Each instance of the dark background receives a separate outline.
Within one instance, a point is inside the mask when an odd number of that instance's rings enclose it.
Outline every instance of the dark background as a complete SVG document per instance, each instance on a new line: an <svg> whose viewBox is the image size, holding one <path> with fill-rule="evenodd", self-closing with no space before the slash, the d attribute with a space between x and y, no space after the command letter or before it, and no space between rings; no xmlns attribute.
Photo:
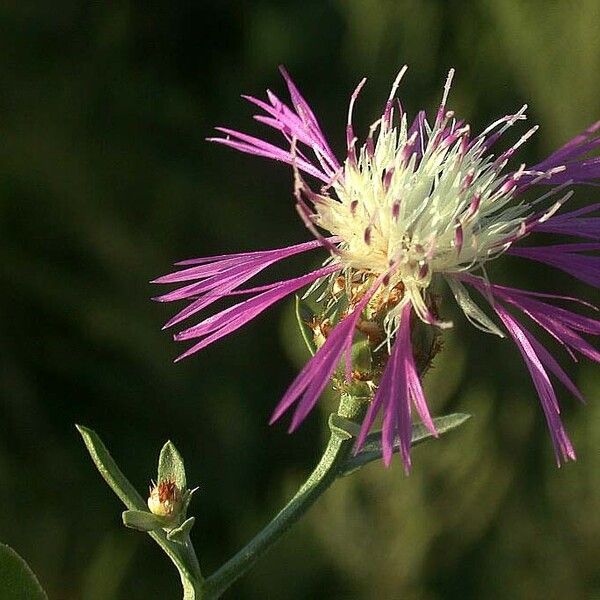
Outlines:
<svg viewBox="0 0 600 600"><path fill-rule="evenodd" d="M181 349L160 328L174 308L149 302L156 290L146 282L170 270L173 260L209 254L274 247L309 239L293 208L290 169L204 142L215 124L259 131L239 93L261 95L267 86L284 95L276 66L285 63L316 111L336 150L342 149L348 96L363 74L370 78L355 113L360 133L377 117L396 72L406 62L411 67L400 92L409 111L436 106L449 66L458 69L449 105L479 128L529 102L530 119L543 127L524 151L522 160L535 161L600 117L600 6L596 0L565 2L494 0L478 2L338 0L299 2L20 2L7 0L0 8L0 422L0 537L28 560L52 598L92 600L178 598L180 593L176 572L148 538L120 526L120 503L97 475L73 427L76 421L97 429L130 479L143 491L155 471L156 455L165 439L171 438L185 455L189 480L202 486L191 508L198 520L192 535L205 572L212 572L266 522L306 475L322 447L327 400L291 438L283 425L267 427L270 411L305 358L287 302L196 357L173 366L171 361ZM483 335L459 319L427 383L433 413L461 410L475 415L465 428L415 451L413 475L406 479L399 464L386 471L378 463L337 484L265 560L225 595L232 599L302 599L591 598L599 593L599 536L598 371L588 364L567 365L589 400L585 408L563 395L564 417L580 458L558 471L533 386L513 344ZM518 286L592 296L590 290L551 270L508 258L493 266L493 278ZM598 198L597 191L581 188L571 206L577 207ZM297 269L282 267L273 276L302 271L301 259Z"/></svg>

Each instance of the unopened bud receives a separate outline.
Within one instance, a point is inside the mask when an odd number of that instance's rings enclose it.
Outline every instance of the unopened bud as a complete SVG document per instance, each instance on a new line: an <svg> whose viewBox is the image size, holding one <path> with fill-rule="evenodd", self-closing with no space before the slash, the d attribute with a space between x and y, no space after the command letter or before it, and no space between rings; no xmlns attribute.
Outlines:
<svg viewBox="0 0 600 600"><path fill-rule="evenodd" d="M153 484L150 488L150 494L147 501L149 509L154 515L162 517L174 517L178 515L182 507L182 496L181 491L173 480L164 480L157 483L159 484Z"/></svg>

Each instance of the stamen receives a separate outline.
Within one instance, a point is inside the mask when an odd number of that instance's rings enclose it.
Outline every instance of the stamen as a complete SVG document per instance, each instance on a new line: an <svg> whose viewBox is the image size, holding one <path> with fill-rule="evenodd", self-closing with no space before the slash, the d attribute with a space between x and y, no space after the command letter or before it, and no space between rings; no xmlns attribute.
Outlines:
<svg viewBox="0 0 600 600"><path fill-rule="evenodd" d="M354 105L359 94L367 79L363 78L359 83L351 96L349 104L347 122L347 143L348 157L352 165L356 166L356 156L355 145L357 140L352 127L352 116Z"/></svg>
<svg viewBox="0 0 600 600"><path fill-rule="evenodd" d="M535 125L530 129L510 148L498 157L496 163L500 164L508 160L516 151L523 144L539 129L539 125Z"/></svg>
<svg viewBox="0 0 600 600"><path fill-rule="evenodd" d="M350 140L355 137L352 128L352 117L354 105L361 90L365 84L367 80L365 77L359 83L352 94L350 99L347 118L347 128L351 135L348 140L348 147L350 144Z"/></svg>
<svg viewBox="0 0 600 600"><path fill-rule="evenodd" d="M436 126L440 123L443 117L445 110L446 104L450 90L455 71L454 68L451 68L448 73L445 85L441 103L437 113L436 120Z"/></svg>
<svg viewBox="0 0 600 600"><path fill-rule="evenodd" d="M392 110L393 104L393 99L396 93L400 83L402 79L408 68L408 66L404 65L398 74L394 81L386 104L382 121L382 125L385 130L391 125Z"/></svg>

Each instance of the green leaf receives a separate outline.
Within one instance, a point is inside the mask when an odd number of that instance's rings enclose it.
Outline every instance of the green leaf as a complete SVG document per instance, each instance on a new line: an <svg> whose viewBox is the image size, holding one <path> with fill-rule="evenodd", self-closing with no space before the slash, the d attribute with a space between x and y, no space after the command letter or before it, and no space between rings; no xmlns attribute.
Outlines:
<svg viewBox="0 0 600 600"><path fill-rule="evenodd" d="M186 489L183 494L182 499L182 504L181 513L184 517L187 513L191 499L193 495L199 488L197 487L192 489Z"/></svg>
<svg viewBox="0 0 600 600"><path fill-rule="evenodd" d="M311 355L315 355L316 349L313 333L308 324L312 319L314 315L306 303L297 294L295 297L295 314L300 331L304 341Z"/></svg>
<svg viewBox="0 0 600 600"><path fill-rule="evenodd" d="M328 422L330 430L343 439L350 439L358 436L361 427L356 423L341 416L336 413L330 413Z"/></svg>
<svg viewBox="0 0 600 600"><path fill-rule="evenodd" d="M0 544L0 597L9 600L48 600L48 597L40 585L35 575L26 562L12 549L4 544Z"/></svg>
<svg viewBox="0 0 600 600"><path fill-rule="evenodd" d="M76 426L84 441L92 459L98 470L106 482L125 505L128 509L135 509L145 511L147 507L145 502L121 471L100 439L95 432L83 426L78 425Z"/></svg>
<svg viewBox="0 0 600 600"><path fill-rule="evenodd" d="M380 431L369 434L363 447L359 453L349 458L341 470L340 476L345 476L359 468L371 462L382 458L381 433ZM469 419L472 415L461 413L455 413L450 415L434 418L433 421L440 436L461 425ZM435 437L429 431L422 423L415 423L412 429L411 446L415 446ZM398 452L399 448L399 442L397 439L394 444L394 452Z"/></svg>
<svg viewBox="0 0 600 600"><path fill-rule="evenodd" d="M468 320L476 327L485 332L493 334L503 338L506 336L498 327L482 310L471 298L465 286L458 280L451 277L446 277L446 280L454 295L458 305L463 311Z"/></svg>
<svg viewBox="0 0 600 600"><path fill-rule="evenodd" d="M122 513L123 523L126 527L146 532L153 531L163 528L168 522L168 521L147 511L135 510L127 510Z"/></svg>
<svg viewBox="0 0 600 600"><path fill-rule="evenodd" d="M171 441L167 441L160 452L158 468L158 482L169 480L173 480L181 492L186 489L186 477L183 459Z"/></svg>
<svg viewBox="0 0 600 600"><path fill-rule="evenodd" d="M185 541L191 530L193 526L195 521L195 517L191 517L186 520L178 527L171 530L167 533L167 539L177 542L181 543Z"/></svg>
<svg viewBox="0 0 600 600"><path fill-rule="evenodd" d="M471 414L461 413L453 413L451 414L435 418L433 420L439 435L442 435L458 427L471 418ZM429 431L424 424L418 423L413 425L412 431L411 444L413 447L427 440L435 437Z"/></svg>

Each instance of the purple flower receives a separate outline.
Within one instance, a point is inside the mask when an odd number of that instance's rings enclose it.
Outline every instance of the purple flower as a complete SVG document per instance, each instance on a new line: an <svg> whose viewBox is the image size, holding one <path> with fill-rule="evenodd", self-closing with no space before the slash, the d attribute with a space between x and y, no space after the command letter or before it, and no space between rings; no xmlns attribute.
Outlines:
<svg viewBox="0 0 600 600"><path fill-rule="evenodd" d="M195 259L178 263L181 269L154 282L182 286L156 299L165 302L185 300L188 304L164 326L171 327L210 307L215 301L232 297L232 306L209 315L174 336L176 340L193 342L181 358L191 355L246 324L276 302L302 289L317 299L320 309L310 325L317 349L275 408L271 423L293 408L290 431L300 426L332 378L342 387L360 382L371 398L356 446L358 451L377 417L381 416L384 463L390 464L395 439L406 470L410 468L411 408L434 434L435 430L422 389L412 331L416 326L443 329L453 324L440 318L433 287L445 282L468 320L482 331L505 338L501 325L515 343L529 371L548 424L558 463L576 456L560 419L560 410L551 375L581 400L581 393L549 352L519 320L523 315L548 332L574 359L578 353L598 363L600 355L581 334L599 335L600 321L556 304L564 302L591 308L581 300L493 285L486 276L485 263L505 253L553 266L596 288L600 280L600 229L599 204L568 212L560 212L576 184L593 184L600 176L600 157L591 155L600 147L600 121L536 165L510 170L507 165L520 146L538 129L533 126L511 147L495 151L505 131L525 118L526 107L499 119L477 135L446 106L454 70L450 70L440 105L431 123L422 110L411 123L395 95L406 67L397 76L380 118L371 126L364 142L359 143L352 126L352 110L365 80L361 81L350 99L346 129L346 156L341 163L333 153L314 114L285 70L281 68L292 102L288 105L268 90L266 100L244 96L262 111L254 119L278 132L284 138L280 146L229 128L216 128L224 136L209 139L241 151L287 163L293 168L296 209L316 241L283 248ZM319 249L327 251L323 267L299 277L252 288L244 284L281 259ZM562 242L544 246L520 247L516 244L533 232L582 238L585 242ZM358 339L369 347L369 367L353 364L353 349ZM497 317L496 322L471 298L468 287L480 293Z"/></svg>

